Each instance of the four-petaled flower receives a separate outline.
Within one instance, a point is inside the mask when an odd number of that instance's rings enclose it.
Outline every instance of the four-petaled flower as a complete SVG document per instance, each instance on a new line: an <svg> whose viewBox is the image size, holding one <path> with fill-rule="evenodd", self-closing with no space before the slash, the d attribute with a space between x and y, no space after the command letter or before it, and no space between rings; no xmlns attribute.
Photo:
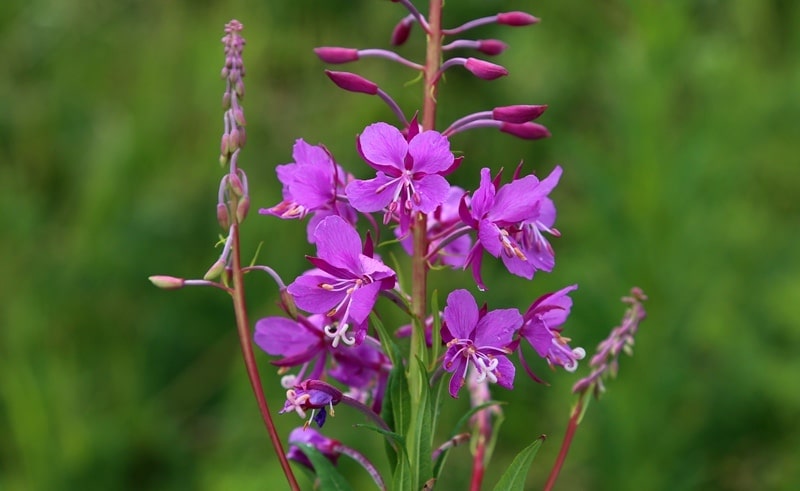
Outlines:
<svg viewBox="0 0 800 491"><path fill-rule="evenodd" d="M314 231L321 220L330 215L342 216L348 222L354 224L356 220L355 210L339 195L344 193L345 186L352 178L334 160L325 147L310 145L299 138L294 144L292 155L295 162L277 166L276 171L278 178L283 185L283 200L273 207L260 209L258 213L272 215L284 219L303 219L309 212L314 214L307 225L308 241L314 243Z"/></svg>
<svg viewBox="0 0 800 491"><path fill-rule="evenodd" d="M282 409L279 413L282 414L290 411L294 411L302 418L306 418L306 411L311 410L312 414L306 423L306 427L312 420L316 422L318 427L322 427L326 419L327 414L326 409L328 409L333 417L334 413L333 406L339 403L342 399L343 395L341 391L335 387L320 380L305 380L286 391L286 400Z"/></svg>
<svg viewBox="0 0 800 491"><path fill-rule="evenodd" d="M517 179L497 189L498 183L491 180L489 168L482 168L480 186L473 194L470 210L463 199L460 211L462 220L477 231L478 241L470 252L467 263L472 265L473 276L480 289L486 289L480 274L481 254L485 250L495 257L500 257L510 273L532 280L535 270L551 271L554 265L554 253L542 230L556 236L560 235L556 229L552 228L556 214L555 208L548 195L558 182L562 171L557 165L549 176L540 182L533 174Z"/></svg>
<svg viewBox="0 0 800 491"><path fill-rule="evenodd" d="M377 171L377 176L370 180L355 180L346 187L346 193L353 207L360 212L373 212L386 209L384 222L388 223L393 216L399 218L401 232L406 232L413 212L431 213L448 197L449 185L443 175L452 170L457 162L450 150L449 140L439 132L433 131L414 132L415 124L409 128L408 141L397 128L385 123L376 123L366 127L358 139L358 149L364 160Z"/></svg>
<svg viewBox="0 0 800 491"><path fill-rule="evenodd" d="M515 309L500 309L481 314L472 295L467 290L459 289L449 294L443 316L442 339L447 343L447 350L444 357L443 368L447 371L453 373L449 386L450 395L455 398L464 383L469 365L472 364L477 373L477 382L488 380L509 389L513 387L515 369L512 363L508 360L507 355L512 352L509 348L515 332L521 327L523 320L521 314Z"/></svg>
<svg viewBox="0 0 800 491"><path fill-rule="evenodd" d="M360 343L366 333L366 322L381 290L393 289L397 274L379 260L363 253L361 241L357 231L341 217L329 216L320 222L314 233L318 256L307 258L317 269L306 272L289 285L287 290L293 297L298 307L309 312L324 314L339 321L335 331L327 334L333 339L332 346L337 347L340 341L350 345ZM347 332L352 323L356 326L355 336Z"/></svg>
<svg viewBox="0 0 800 491"><path fill-rule="evenodd" d="M572 372L577 369L578 361L585 357L585 350L579 347L574 349L569 346L570 339L565 337L561 336L562 327L570 313L572 301L568 294L577 289L577 285L570 285L556 292L545 294L533 302L523 316L524 322L520 332L520 337L526 339L541 357L546 359L551 367L556 366L562 366L566 370ZM520 358L526 371L534 380L542 381L532 373L524 359L520 349Z"/></svg>

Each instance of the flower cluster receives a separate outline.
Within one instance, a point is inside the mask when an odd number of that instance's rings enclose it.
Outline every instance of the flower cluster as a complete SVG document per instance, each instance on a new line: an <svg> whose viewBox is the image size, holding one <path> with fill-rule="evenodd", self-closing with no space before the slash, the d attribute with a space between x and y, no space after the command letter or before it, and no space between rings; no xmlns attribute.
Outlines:
<svg viewBox="0 0 800 491"><path fill-rule="evenodd" d="M247 177L237 163L245 138L245 119L240 103L244 95L241 24L233 20L226 26L224 79L227 83L223 101L225 112L220 161L229 168L221 182L217 210L218 223L228 232L220 257L201 281L161 275L150 277L155 285L171 290L190 285L217 286L232 296L247 370L260 409L292 489L298 489L288 459L327 477L326 484L343 489L329 470L343 454L363 465L380 489L386 489L383 478L365 455L310 428L311 421L321 428L339 403L362 412L385 439L396 468L395 482L409 489L427 489L437 478L447 450L470 439L470 433L454 433L436 449L430 431L439 412L436 385L449 373L449 395L456 399L466 385L472 407L469 420L474 437L473 489L480 489L488 446L499 410L489 397L490 384L513 390L516 372L513 353L531 379L540 382L525 353L536 353L551 368L574 372L586 352L563 334L572 305L573 284L534 299L524 312L512 307L491 309L463 287L448 293L443 310L426 305L429 272L471 269L475 290L487 290L481 271L486 253L511 274L532 281L537 271L551 272L555 269L556 207L551 196L564 170L556 165L542 178L518 165L509 180L486 166L471 178L480 181L476 189L464 189L451 183L452 173L471 173L452 149L453 136L487 127L529 141L551 136L547 128L534 122L548 107L540 104L502 106L462 116L440 131L435 130L437 94L444 72L456 66L487 82L508 75L506 67L475 57L448 56L452 50L468 50L493 57L509 47L496 39L470 40L461 37L466 31L489 24L514 27L534 25L539 19L525 12L507 12L479 18L450 29L442 27L442 0L431 0L427 18L408 0L393 0L407 10L391 34L391 45L404 44L417 24L428 41L425 61L415 62L387 49L317 48L314 53L326 64L343 64L370 57L392 61L419 73L423 86L423 104L410 118L381 86L352 72L325 71L330 80L346 91L378 96L396 116L397 123L373 122L360 129L354 150L369 170L367 179L356 178L363 170L340 165L325 146L295 140L291 162L275 167L283 200L258 212L290 221L308 219L305 234L317 253L305 257L311 267L287 284L268 266L242 266L238 229L250 207ZM293 412L308 421L289 436L289 453L284 453L268 409L253 355L243 287L244 274L258 270L268 272L280 286L283 315L261 318L255 324L254 343L274 359L287 395L281 413ZM639 323L644 317L643 294L636 289L627 301L631 307L624 320L591 361L592 374L575 385L575 392L601 391L603 375L616 372L618 353L629 349ZM411 317L408 326L385 326L376 307L382 297ZM376 249L397 242L409 256L411 275L402 275L403 259L386 264ZM385 244L375 243L386 227L395 239ZM397 337L410 337L407 355L396 343Z"/></svg>

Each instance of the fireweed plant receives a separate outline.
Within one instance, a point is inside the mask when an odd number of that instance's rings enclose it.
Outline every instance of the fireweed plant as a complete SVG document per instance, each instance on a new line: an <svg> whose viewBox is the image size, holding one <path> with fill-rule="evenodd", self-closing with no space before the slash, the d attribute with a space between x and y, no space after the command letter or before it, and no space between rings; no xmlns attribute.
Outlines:
<svg viewBox="0 0 800 491"><path fill-rule="evenodd" d="M530 141L550 136L548 129L533 121L545 111L545 105L511 105L464 116L440 131L436 125L437 97L445 71L461 67L480 79L491 80L509 74L504 67L478 58L449 56L455 50L496 56L508 47L500 41L461 39L471 29L491 23L516 28L536 24L539 19L525 12L508 12L476 19L454 28L442 27L442 0L430 0L427 17L409 0L395 1L407 11L392 32L391 45L403 45L416 25L428 41L424 60L415 63L385 49L316 48L315 53L326 64L343 64L371 56L402 64L422 80L422 106L417 112L405 112L375 83L351 72L325 71L332 82L345 91L378 96L398 118L392 122L369 122L357 135L356 150L375 176L357 180L324 146L296 140L291 163L275 167L284 198L278 204L258 210L261 215L307 221L307 239L317 252L306 257L312 268L286 284L275 270L265 265L243 265L238 231L250 208L249 183L238 159L245 142L242 24L234 20L225 26L224 105L225 110L220 162L227 170L219 185L217 218L225 233L221 255L201 280L152 275L151 281L160 288L175 289L190 285L217 287L231 295L244 362L262 417L291 489L300 489L289 461L295 461L323 489L350 489L335 465L343 455L361 464L380 489L409 490L434 489L450 449L469 442L472 455L471 489L480 490L502 418L501 406L489 396L492 384L512 390L517 380L515 362L531 379L541 382L526 360L525 351L543 357L551 367L573 372L586 354L563 333L576 284L536 298L523 312L515 308L490 308L466 288L448 292L440 309L437 293L428 293L428 274L469 268L478 291L487 289L481 273L482 261L500 261L510 274L532 280L537 271L552 272L556 258L549 240L560 235L555 227L556 207L550 195L564 172L557 165L544 179L523 171L521 163L507 180L498 169L481 168L477 190L465 190L450 184L449 175L460 171L461 158L452 153L450 137L471 130L490 128ZM624 300L629 307L622 321L590 360L591 374L573 386L577 397L562 446L544 489L552 489L588 401L585 396L605 391L604 379L616 374L620 352L631 352L635 332L644 316L644 293L635 288ZM342 406L364 413L368 421L359 430L384 439L392 475L382 475L368 457L316 430ZM279 366L287 396L279 413L295 413L305 422L289 434L286 452L263 391L253 351L252 340ZM278 283L283 314L258 320L252 333L245 301L244 275L256 271L266 272ZM526 472L545 436L538 436L510 465L494 489L523 489ZM410 257L410 285L400 282L399 261L389 266L376 249L380 230L391 230L393 238ZM455 426L440 428L440 405L467 392L472 407ZM410 317L407 326L385 326L374 310L379 297L388 299ZM408 349L404 352L396 340L408 336Z"/></svg>

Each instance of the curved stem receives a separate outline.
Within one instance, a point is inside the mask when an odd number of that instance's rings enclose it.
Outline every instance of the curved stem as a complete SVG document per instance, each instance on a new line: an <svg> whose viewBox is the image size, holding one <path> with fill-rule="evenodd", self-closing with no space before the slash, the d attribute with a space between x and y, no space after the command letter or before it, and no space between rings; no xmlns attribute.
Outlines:
<svg viewBox="0 0 800 491"><path fill-rule="evenodd" d="M583 400L585 392L580 394L578 401L572 411L560 450L543 490L546 491L551 491L558 477L569 450L571 443L580 421L583 410Z"/></svg>
<svg viewBox="0 0 800 491"><path fill-rule="evenodd" d="M274 450L277 455L288 482L293 491L301 491L290 466L274 423L265 397L252 346L248 321L239 241L239 225L235 223L230 227L232 256L233 301L239 338L246 370L264 422L267 428Z"/></svg>

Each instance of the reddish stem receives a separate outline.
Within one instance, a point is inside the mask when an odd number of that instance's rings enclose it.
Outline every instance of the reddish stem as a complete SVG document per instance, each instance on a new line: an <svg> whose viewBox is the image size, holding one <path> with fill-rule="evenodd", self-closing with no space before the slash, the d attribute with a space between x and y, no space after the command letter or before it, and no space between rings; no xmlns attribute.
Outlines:
<svg viewBox="0 0 800 491"><path fill-rule="evenodd" d="M486 447L487 441L491 438L490 415L488 410L485 409L478 412L475 416L478 422L478 434L476 448L473 458L473 465L472 476L470 486L470 491L480 491L485 471L486 451Z"/></svg>
<svg viewBox="0 0 800 491"><path fill-rule="evenodd" d="M290 466L282 445L280 437L275 426L265 397L252 346L246 307L243 274L241 263L239 236L239 224L233 224L230 229L232 238L231 247L232 259L233 301L239 338L246 370L264 422L269 433L274 450L278 457L284 473L290 486L293 491L301 491Z"/></svg>
<svg viewBox="0 0 800 491"><path fill-rule="evenodd" d="M578 401L573 409L559 453L544 487L544 491L551 491L558 477L562 467L566 459L574 434L578 427L583 410L583 401L585 392L580 394Z"/></svg>

